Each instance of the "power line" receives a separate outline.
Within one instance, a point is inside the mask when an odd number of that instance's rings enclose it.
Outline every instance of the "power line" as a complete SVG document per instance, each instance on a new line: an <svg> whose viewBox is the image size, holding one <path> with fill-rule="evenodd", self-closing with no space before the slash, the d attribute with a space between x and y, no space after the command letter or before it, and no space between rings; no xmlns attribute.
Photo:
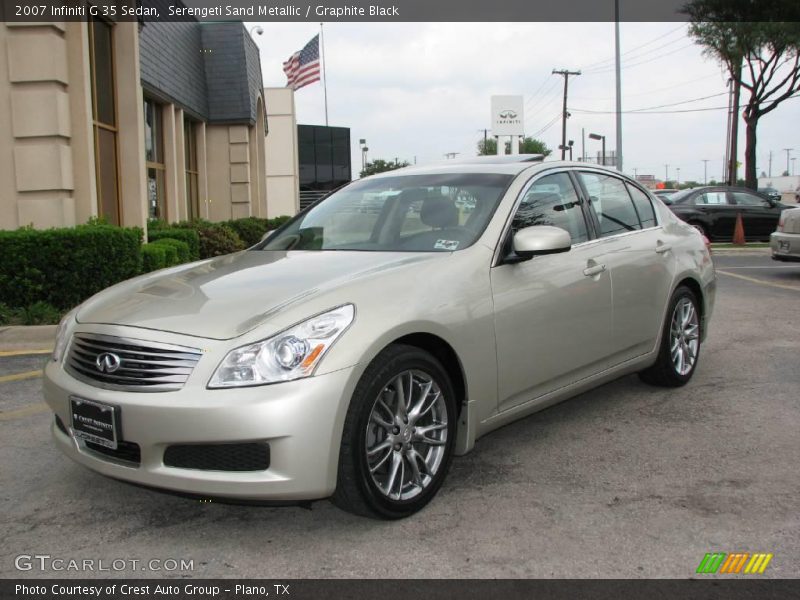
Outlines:
<svg viewBox="0 0 800 600"><path fill-rule="evenodd" d="M664 38L669 36L679 30L684 28L685 24L682 24L668 32L654 38L621 54L621 56L625 56ZM615 57L611 57L606 59L579 67L583 70L586 69L590 69L598 65L610 62L614 63Z"/></svg>
<svg viewBox="0 0 800 600"><path fill-rule="evenodd" d="M626 69L635 67L665 58L671 55L686 49L687 48L695 46L694 42L692 42L674 50L643 61L633 63L624 65L620 68ZM595 75L607 73L614 71L613 67L604 69L591 71L586 74L588 75Z"/></svg>
<svg viewBox="0 0 800 600"><path fill-rule="evenodd" d="M632 113L670 107L704 100L725 95L729 92L722 92L720 93L713 94L706 96L679 101L671 103L633 109L628 109L625 113ZM581 112L606 112L604 111L596 111L588 109L585 109ZM577 111L582 109L573 109ZM606 111L610 113L615 111Z"/></svg>
<svg viewBox="0 0 800 600"><path fill-rule="evenodd" d="M627 61L637 61L669 46L671 46L686 39L682 37L679 37L666 43L650 49L640 54L633 56L629 56L624 59ZM589 72L604 71L614 67L610 64L608 65L603 65L587 70Z"/></svg>
<svg viewBox="0 0 800 600"><path fill-rule="evenodd" d="M730 106L722 106L718 107L709 107L693 109L665 110L665 111L639 109L635 111L622 111L626 114L636 114L640 115L655 114L671 114L684 113L699 112L719 110L730 110ZM616 114L616 111L601 111L575 108L571 108L570 110L576 112L592 114ZM800 97L800 93L796 93L786 98L788 99Z"/></svg>
<svg viewBox="0 0 800 600"><path fill-rule="evenodd" d="M534 137L538 136L542 134L552 127L561 117L561 111L555 115L551 121L546 124L546 125L529 136L530 137Z"/></svg>

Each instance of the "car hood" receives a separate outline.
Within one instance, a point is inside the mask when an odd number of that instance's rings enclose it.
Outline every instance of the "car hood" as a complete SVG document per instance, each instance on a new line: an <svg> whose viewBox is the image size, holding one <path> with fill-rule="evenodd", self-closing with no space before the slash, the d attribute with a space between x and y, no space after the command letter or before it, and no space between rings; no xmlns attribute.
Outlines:
<svg viewBox="0 0 800 600"><path fill-rule="evenodd" d="M382 275L391 270L407 268L422 262L446 258L450 253L395 253L344 251L247 251L144 276L119 284L96 295L82 306L77 315L77 322L87 324L112 324L139 327L213 339L232 339L268 322L288 306L343 286L355 280ZM350 300L345 293L335 301L343 303Z"/></svg>

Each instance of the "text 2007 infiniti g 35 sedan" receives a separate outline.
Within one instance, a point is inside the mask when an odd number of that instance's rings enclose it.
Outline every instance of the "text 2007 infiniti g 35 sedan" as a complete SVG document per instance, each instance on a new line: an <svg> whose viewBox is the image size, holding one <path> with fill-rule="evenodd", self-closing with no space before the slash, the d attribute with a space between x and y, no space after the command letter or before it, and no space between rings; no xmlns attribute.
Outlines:
<svg viewBox="0 0 800 600"><path fill-rule="evenodd" d="M103 474L144 485L201 496L283 502L331 498L340 507L364 515L396 519L413 513L429 502L442 484L453 456L471 450L477 438L509 422L625 374L638 371L647 383L678 387L694 375L714 302L716 273L702 237L635 182L611 170L578 163L501 162L490 158L477 161L398 170L354 182L302 213L249 250L142 276L102 291L69 314L60 325L54 354L45 371L44 396L55 414L52 431L57 445L72 459Z"/></svg>

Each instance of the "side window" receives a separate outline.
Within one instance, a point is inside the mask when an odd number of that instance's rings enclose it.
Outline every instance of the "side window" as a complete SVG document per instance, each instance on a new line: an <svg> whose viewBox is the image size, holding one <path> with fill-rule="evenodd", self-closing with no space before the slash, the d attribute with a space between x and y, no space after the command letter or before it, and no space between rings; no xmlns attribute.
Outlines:
<svg viewBox="0 0 800 600"><path fill-rule="evenodd" d="M727 205L726 192L707 192L699 195L694 199L694 205Z"/></svg>
<svg viewBox="0 0 800 600"><path fill-rule="evenodd" d="M600 225L600 237L607 237L627 232L641 229L641 224L633 203L622 181L614 177L595 173L581 172L580 177L587 190Z"/></svg>
<svg viewBox="0 0 800 600"><path fill-rule="evenodd" d="M546 225L559 227L569 232L574 245L589 240L586 222L581 207L581 202L568 175L564 172L543 177L532 184L523 197L512 222L512 231L515 232L523 228L536 225Z"/></svg>
<svg viewBox="0 0 800 600"><path fill-rule="evenodd" d="M766 200L757 196L743 192L733 192L732 194L735 204L741 206L768 207L772 205Z"/></svg>
<svg viewBox="0 0 800 600"><path fill-rule="evenodd" d="M626 185L630 194L640 219L642 228L647 228L657 226L654 208L650 199L646 194L639 189L630 185Z"/></svg>

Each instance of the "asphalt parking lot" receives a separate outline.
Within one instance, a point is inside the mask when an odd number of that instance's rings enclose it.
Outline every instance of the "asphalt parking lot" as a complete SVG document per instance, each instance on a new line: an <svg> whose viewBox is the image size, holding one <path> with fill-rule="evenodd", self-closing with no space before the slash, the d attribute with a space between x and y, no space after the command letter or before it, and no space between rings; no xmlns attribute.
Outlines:
<svg viewBox="0 0 800 600"><path fill-rule="evenodd" d="M649 388L632 375L522 420L479 440L473 453L456 459L439 497L420 514L401 522L381 522L351 516L322 501L305 508L268 508L203 503L134 487L102 477L71 462L54 448L49 437L50 414L41 403L38 371L45 355L0 355L0 485L2 489L0 577L81 577L87 572L16 571L13 560L20 554L45 554L66 559L192 559L193 570L150 572L129 569L97 575L301 578L332 577L602 577L691 577L706 552L767 552L775 554L764 577L800 578L800 265L772 262L766 251L720 251L714 256L719 274L717 307L694 380L682 390Z"/></svg>

